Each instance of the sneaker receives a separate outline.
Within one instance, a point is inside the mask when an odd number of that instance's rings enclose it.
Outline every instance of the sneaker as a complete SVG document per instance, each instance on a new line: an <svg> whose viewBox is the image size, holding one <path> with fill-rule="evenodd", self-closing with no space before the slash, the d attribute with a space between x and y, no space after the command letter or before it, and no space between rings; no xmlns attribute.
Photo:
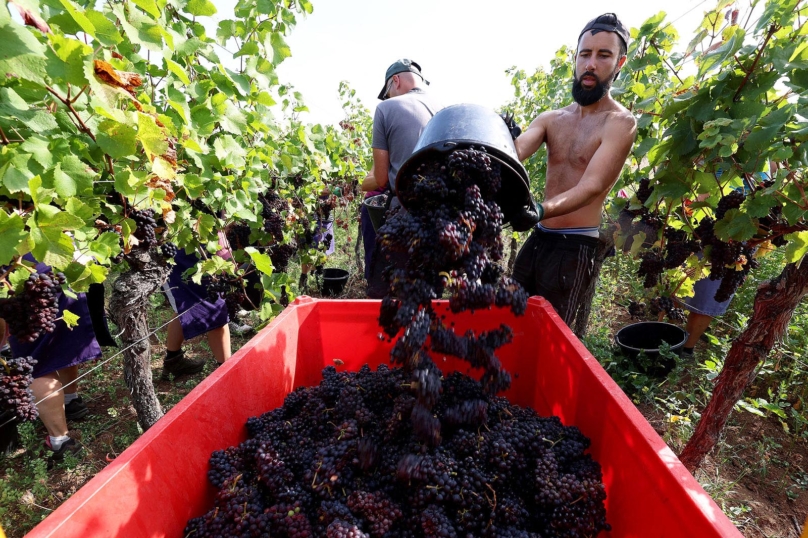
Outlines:
<svg viewBox="0 0 808 538"><path fill-rule="evenodd" d="M694 350L688 350L682 349L680 353L680 357L683 359L692 359L694 356Z"/></svg>
<svg viewBox="0 0 808 538"><path fill-rule="evenodd" d="M253 327L247 324L239 324L235 322L229 322L228 325L231 333L237 335L241 335L246 334L254 330Z"/></svg>
<svg viewBox="0 0 808 538"><path fill-rule="evenodd" d="M52 452L48 458L48 463L47 467L50 471L57 462L63 461L66 454L69 453L73 455L76 455L84 449L83 445L78 441L72 438L70 438L62 444L58 450L54 450L51 446L49 437L46 436L45 444L47 449Z"/></svg>
<svg viewBox="0 0 808 538"><path fill-rule="evenodd" d="M89 410L83 402L82 398L78 397L65 405L65 415L67 420L79 420L85 417L89 414Z"/></svg>
<svg viewBox="0 0 808 538"><path fill-rule="evenodd" d="M172 375L175 379L185 375L189 375L199 373L204 369L205 359L190 359L185 357L183 352L180 354L170 359L165 357L161 379L164 380L169 380Z"/></svg>

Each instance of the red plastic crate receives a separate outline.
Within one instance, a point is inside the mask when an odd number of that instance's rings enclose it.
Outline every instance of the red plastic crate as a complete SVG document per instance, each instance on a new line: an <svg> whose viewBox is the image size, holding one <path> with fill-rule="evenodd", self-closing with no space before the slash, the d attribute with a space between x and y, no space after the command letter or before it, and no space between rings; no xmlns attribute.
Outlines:
<svg viewBox="0 0 808 538"><path fill-rule="evenodd" d="M379 339L378 301L329 301L300 297L226 363L215 371L123 453L27 535L31 537L180 537L187 519L201 515L212 505L214 490L205 477L211 452L240 443L246 438L245 420L282 404L286 394L297 386L318 385L324 365L353 370L368 362L372 367L389 361L390 344ZM504 322L514 329L514 339L497 354L515 379L507 395L517 405L530 406L542 414L557 414L565 424L578 426L592 441L591 454L602 466L607 495L607 519L614 529L601 537L674 538L741 537L738 531L612 380L543 298L530 298L526 315L518 318L500 309L453 316L443 303L439 306L459 331L491 329ZM442 369L467 371L466 362L435 357Z"/></svg>

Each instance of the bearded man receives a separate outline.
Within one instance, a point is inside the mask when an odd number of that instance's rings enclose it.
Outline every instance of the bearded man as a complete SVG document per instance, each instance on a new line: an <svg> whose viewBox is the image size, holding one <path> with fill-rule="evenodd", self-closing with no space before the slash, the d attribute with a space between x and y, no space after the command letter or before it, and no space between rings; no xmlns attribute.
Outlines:
<svg viewBox="0 0 808 538"><path fill-rule="evenodd" d="M519 252L515 262L513 276L530 295L541 295L551 303L565 323L571 325L578 306L591 282L597 278L595 259L604 200L616 182L634 142L636 134L636 121L629 111L611 97L609 90L626 60L629 33L614 13L608 13L591 20L579 35L572 95L574 103L559 110L546 111L538 116L524 133L515 140L516 149L520 160L526 160L545 143L547 147L547 169L544 200L538 207L540 221Z"/></svg>

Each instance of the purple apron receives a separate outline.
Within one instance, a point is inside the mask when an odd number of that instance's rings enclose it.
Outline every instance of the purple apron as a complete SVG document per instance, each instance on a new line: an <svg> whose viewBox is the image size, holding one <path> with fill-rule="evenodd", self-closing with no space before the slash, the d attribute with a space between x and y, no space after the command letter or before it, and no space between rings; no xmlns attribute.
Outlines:
<svg viewBox="0 0 808 538"><path fill-rule="evenodd" d="M201 286L189 280L183 280L182 276L185 271L197 264L198 258L195 253L187 254L181 248L174 259L176 264L169 276L168 281L164 286L164 290L174 311L181 314L180 319L184 339L188 340L209 331L226 325L229 320L225 301L220 297L215 303L207 300L208 294L204 278Z"/></svg>
<svg viewBox="0 0 808 538"><path fill-rule="evenodd" d="M60 292L58 301L59 313L60 317L64 310L68 310L79 317L78 325L71 330L63 321L57 322L53 332L43 334L32 343L22 343L10 335L9 342L14 356L31 356L37 361L33 373L34 378L40 377L60 369L80 364L98 358L102 355L102 350L96 339L85 293L79 293L75 300ZM36 269L40 273L49 271L50 267L42 263L37 262ZM35 261L27 254L25 258L29 261Z"/></svg>
<svg viewBox="0 0 808 538"><path fill-rule="evenodd" d="M326 255L330 255L334 253L335 249L335 240L333 230L333 220L326 221L324 227L322 222L318 218L317 225L317 233L314 234L313 239L315 246L325 239L326 237L330 235L330 241L325 252Z"/></svg>

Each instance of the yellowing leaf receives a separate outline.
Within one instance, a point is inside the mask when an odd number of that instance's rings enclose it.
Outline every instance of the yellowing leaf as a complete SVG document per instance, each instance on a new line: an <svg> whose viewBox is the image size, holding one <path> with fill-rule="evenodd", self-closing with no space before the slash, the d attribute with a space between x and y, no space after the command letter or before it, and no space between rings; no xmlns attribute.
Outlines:
<svg viewBox="0 0 808 538"><path fill-rule="evenodd" d="M156 18L160 18L160 12L154 0L132 0L135 5L136 5L151 15Z"/></svg>
<svg viewBox="0 0 808 538"><path fill-rule="evenodd" d="M163 179L172 180L176 177L176 171L174 167L168 161L163 158L158 156L154 160L152 164L152 170L154 174Z"/></svg>
<svg viewBox="0 0 808 538"><path fill-rule="evenodd" d="M166 65L168 70L175 74L184 84L189 84L191 83L190 79L184 69L177 63L167 58L165 58Z"/></svg>
<svg viewBox="0 0 808 538"><path fill-rule="evenodd" d="M72 330L72 328L78 326L78 322L80 317L74 314L68 310L63 310L61 319L64 321L68 328Z"/></svg>
<svg viewBox="0 0 808 538"><path fill-rule="evenodd" d="M185 6L184 10L192 15L201 16L211 16L217 13L215 5L208 0L190 0Z"/></svg>
<svg viewBox="0 0 808 538"><path fill-rule="evenodd" d="M138 131L137 136L146 151L150 154L156 156L162 155L167 151L169 146L168 141L162 129L157 124L154 118L148 114L138 113Z"/></svg>

